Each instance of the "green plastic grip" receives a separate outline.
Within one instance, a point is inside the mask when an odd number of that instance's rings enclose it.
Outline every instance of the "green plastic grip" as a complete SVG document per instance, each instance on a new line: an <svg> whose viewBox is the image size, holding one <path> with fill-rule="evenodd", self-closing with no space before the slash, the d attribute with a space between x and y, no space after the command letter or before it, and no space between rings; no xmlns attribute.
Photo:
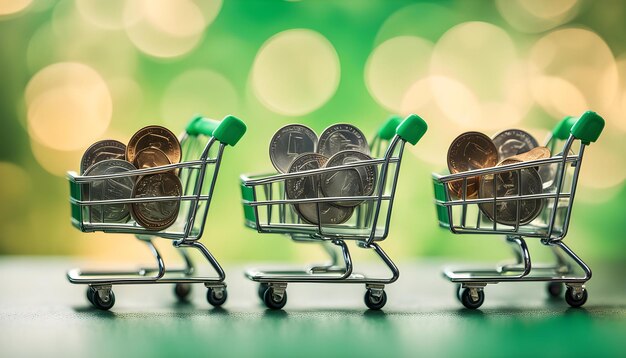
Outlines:
<svg viewBox="0 0 626 358"><path fill-rule="evenodd" d="M207 136L212 136L215 129L219 126L220 122L216 120L211 119L198 115L191 120L187 126L186 129L187 134L192 136L196 136L200 134Z"/></svg>
<svg viewBox="0 0 626 358"><path fill-rule="evenodd" d="M222 121L218 121L199 116L194 117L190 122L186 128L187 133L193 136L201 134L214 137L219 141L228 145L234 146L243 136L247 129L245 123L237 117L228 114Z"/></svg>
<svg viewBox="0 0 626 358"><path fill-rule="evenodd" d="M580 140L583 144L587 145L597 140L602 132L605 125L605 121L601 116L596 113L592 111L587 111L582 114L571 128L571 135L575 138Z"/></svg>
<svg viewBox="0 0 626 358"><path fill-rule="evenodd" d="M385 122L378 130L378 137L383 140L391 140L396 133L396 129L403 119L397 115L391 115Z"/></svg>
<svg viewBox="0 0 626 358"><path fill-rule="evenodd" d="M415 114L411 114L406 118L397 126L396 130L396 134L405 141L410 143L414 145L419 141L426 132L428 127L426 122L422 118Z"/></svg>
<svg viewBox="0 0 626 358"><path fill-rule="evenodd" d="M566 140L571 133L571 129L577 119L576 117L566 116L554 127L552 133L554 137L560 140Z"/></svg>

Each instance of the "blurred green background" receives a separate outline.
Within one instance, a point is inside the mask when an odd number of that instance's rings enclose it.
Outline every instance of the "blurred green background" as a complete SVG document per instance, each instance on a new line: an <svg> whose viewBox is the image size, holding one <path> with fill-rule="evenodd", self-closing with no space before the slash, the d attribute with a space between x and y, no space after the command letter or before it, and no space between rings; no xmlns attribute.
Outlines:
<svg viewBox="0 0 626 358"><path fill-rule="evenodd" d="M238 174L271 171L267 148L272 134L287 123L304 123L319 133L330 124L349 121L371 135L390 113L418 113L431 127L422 141L407 153L402 167L389 240L384 245L391 257L405 260L442 255L453 260L501 258L508 251L497 239L453 235L437 227L429 173L446 168L445 155L450 141L462 131L477 130L490 135L507 128L524 128L541 140L561 117L592 109L603 115L608 124L600 140L587 151L567 242L589 261L625 261L626 93L626 2L565 0L438 1L428 2L394 0L300 1L156 0L152 1L92 0L0 0L0 255L74 255L111 260L133 260L143 252L140 243L123 235L83 234L71 227L65 171L78 169L82 152L96 140L111 138L126 142L142 125L161 124L179 133L195 112L217 119L232 113L247 122L249 132L236 147L227 150L203 240L221 261L308 260L324 257L316 246L294 244L285 238L259 234L244 228L238 183Z"/></svg>

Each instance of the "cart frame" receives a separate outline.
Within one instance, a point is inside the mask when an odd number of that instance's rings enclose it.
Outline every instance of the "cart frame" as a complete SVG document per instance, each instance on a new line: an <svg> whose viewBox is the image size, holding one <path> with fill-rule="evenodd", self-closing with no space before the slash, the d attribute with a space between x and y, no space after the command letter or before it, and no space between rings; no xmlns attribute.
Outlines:
<svg viewBox="0 0 626 358"><path fill-rule="evenodd" d="M284 174L257 176L241 175L241 185L246 226L255 229L260 233L283 234L290 236L294 241L322 243L333 260L330 264L312 267L302 270L267 270L249 269L245 274L247 278L259 283L259 296L270 309L281 309L286 303L286 290L288 283L354 283L366 285L365 303L372 309L381 309L386 301L385 285L396 281L400 271L378 243L387 238L401 161L406 141L415 145L428 129L426 123L416 115L411 115L402 121L397 117L391 117L379 131L377 137L372 143L372 151L374 155L381 152L383 140L390 140L382 158L360 161L339 166ZM361 168L375 165L378 169L376 189L372 195L323 197L302 199L290 199L285 197L284 184L287 179L318 176L343 170ZM363 274L354 273L352 260L346 241L355 241L358 247L372 250L385 264L392 274L389 278L369 277ZM355 215L348 224L322 224L320 204L336 202L354 201L362 202L355 210ZM305 223L291 211L291 206L298 204L315 204L317 211L317 224ZM337 254L333 247L339 247L341 255ZM343 263L339 263L339 257L343 258Z"/></svg>
<svg viewBox="0 0 626 358"><path fill-rule="evenodd" d="M458 297L466 308L474 309L480 307L484 300L484 287L488 284L518 281L539 281L548 282L548 291L553 297L561 294L563 283L567 287L565 299L571 306L578 307L584 305L588 294L584 284L592 277L592 270L563 241L568 231L583 156L586 146L597 140L604 126L604 120L594 112L588 111L579 118L567 117L560 122L548 137L546 144L552 152L556 149L556 140L565 140L562 153L548 158L446 175L432 174L439 225L450 230L453 234L469 234L504 235L507 242L512 245L516 259L513 264L502 265L492 269L469 269L455 270L446 268L443 275L451 281L459 285ZM467 198L468 179L489 176L493 177L499 174L514 174L519 183L517 193L510 196L498 196L496 189L496 180L492 180L494 197L476 198ZM555 167L554 178L538 194L522 194L520 188L522 184L521 170ZM556 264L533 265L528 247L524 238L539 238L542 244L550 247L556 258ZM544 204L539 216L527 225L520 225L520 210L521 200L542 200ZM504 225L497 222L496 203L515 203L517 218L513 225ZM479 204L493 205L494 220L485 220L487 216L477 209ZM451 196L450 183L462 181L460 199ZM476 214L476 223L467 221L472 206ZM582 270L582 275L574 273L572 263ZM578 154L573 154L572 149L579 142ZM486 221L491 221L487 227L482 224Z"/></svg>
<svg viewBox="0 0 626 358"><path fill-rule="evenodd" d="M198 116L193 118L180 138L181 145L183 149L183 160L179 163L106 175L82 176L74 172L68 172L67 177L70 184L70 201L73 226L83 232L95 232L135 234L136 238L145 243L156 262L156 267L141 267L135 270L84 270L75 268L68 271L67 278L72 284L87 284L87 298L96 308L108 310L115 304L115 297L112 289L112 285L143 284L175 284L175 295L182 300L186 299L191 290L190 284L201 283L207 288L207 299L213 306L221 306L226 300L227 296L224 270L209 250L199 241L204 232L205 224L218 175L224 150L227 145L234 146L245 133L247 127L241 120L233 116L226 116L221 122ZM177 170L183 186L182 196L163 196L144 198L129 198L110 200L83 200L84 193L90 189L92 183L115 178L134 177ZM161 231L154 231L142 227L132 220L125 223L91 223L89 207L97 205L124 204L177 200L181 204L176 222L172 226ZM183 260L184 266L176 268L166 268L163 258L153 242L155 238L172 240ZM215 277L194 276L195 268L185 249L197 249L217 273ZM209 138L203 147L200 141L200 136ZM207 177L207 172L212 166L213 172ZM198 155L200 149L199 159L189 159ZM184 224L181 230L180 224Z"/></svg>

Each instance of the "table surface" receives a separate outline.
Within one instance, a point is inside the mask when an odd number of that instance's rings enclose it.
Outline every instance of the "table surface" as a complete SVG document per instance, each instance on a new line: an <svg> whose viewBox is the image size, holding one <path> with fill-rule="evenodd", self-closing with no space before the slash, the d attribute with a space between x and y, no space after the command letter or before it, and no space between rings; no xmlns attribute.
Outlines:
<svg viewBox="0 0 626 358"><path fill-rule="evenodd" d="M487 286L485 304L477 311L464 310L455 297L453 285L442 278L440 262L399 263L401 278L386 288L389 299L383 311L367 311L363 303L364 285L291 284L288 289L288 303L283 311L266 310L256 296L256 284L243 278L243 267L227 267L228 300L222 309L214 309L205 301L205 288L196 284L189 303L178 303L169 285L115 286L116 304L110 312L94 310L85 298L85 286L68 284L64 271L77 263L67 259L0 257L0 357L31 356L97 357L146 356L317 356L413 356L417 354L431 356L592 356L624 356L626 352L626 283L623 278L624 268L595 268L594 277L588 284L589 300L584 308L572 309L562 300L548 299L543 283L506 283Z"/></svg>

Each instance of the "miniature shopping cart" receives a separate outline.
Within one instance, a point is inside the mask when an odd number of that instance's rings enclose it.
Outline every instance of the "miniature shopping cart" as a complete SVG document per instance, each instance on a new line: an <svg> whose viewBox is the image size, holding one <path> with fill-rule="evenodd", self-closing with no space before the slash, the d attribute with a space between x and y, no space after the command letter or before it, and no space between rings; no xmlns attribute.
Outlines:
<svg viewBox="0 0 626 358"><path fill-rule="evenodd" d="M583 306L588 296L585 284L591 277L591 269L563 242L568 230L580 170L586 146L597 140L604 127L604 120L594 112L588 111L578 118L567 117L557 125L547 140L547 147L551 149L552 157L447 175L433 174L436 207L439 224L456 234L490 234L505 235L506 241L513 245L517 261L511 264L498 266L494 269L460 270L445 269L444 274L450 281L458 284L458 298L466 308L475 309L484 303L484 288L488 283L542 281L548 283L548 291L553 297L561 294L563 284L567 287L565 297L568 304L573 307ZM556 264L540 265L533 264L524 238L536 238L555 253ZM523 170L537 170L541 176L542 188L538 193L522 193ZM539 200L543 206L535 219L525 224L520 220L521 206L524 200ZM519 184L515 192L499 196L494 177L513 174ZM490 180L494 189L484 191L491 194L468 198L468 183L472 180ZM497 207L503 203L515 206L516 220L503 224L497 220ZM490 209L491 219L480 209L480 205ZM564 143L561 152L557 154L559 143ZM460 185L461 191L455 191Z"/></svg>
<svg viewBox="0 0 626 358"><path fill-rule="evenodd" d="M214 306L220 306L226 301L227 295L224 272L217 260L199 240L204 233L205 223L218 174L224 149L228 145L234 146L245 133L246 127L242 121L233 116L227 116L221 122L199 117L194 118L189 124L180 139L183 155L181 163L173 164L106 175L80 176L73 172L69 172L71 213L73 225L83 232L127 233L132 234L147 245L156 261L156 267L141 268L131 271L84 271L80 269L73 269L68 272L67 277L71 283L88 285L87 298L98 309L109 310L116 300L111 286L125 284L150 284L154 283L175 284L175 294L182 300L190 293L192 283L203 283L207 289L207 301ZM137 178L144 175L166 172L177 170L182 186L182 196L163 196L144 198L129 198L114 200L82 200L93 184L113 178L128 177ZM180 209L175 223L167 229L160 231L152 231L142 227L132 220L126 223L104 223L99 220L92 220L91 206L99 206L151 202L164 202L174 200L179 201ZM182 255L185 267L166 269L161 255L153 243L154 238L169 239ZM217 277L206 277L194 276L194 267L190 258L186 251L186 247L199 250L217 273Z"/></svg>
<svg viewBox="0 0 626 358"><path fill-rule="evenodd" d="M427 124L417 115L411 115L399 124L398 118L392 118L380 130L378 136L372 143L373 154L381 151L383 141L390 140L383 157L345 164L340 166L310 170L293 173L262 176L241 176L241 184L245 221L247 226L261 233L283 234L291 237L294 241L323 243L333 258L331 264L324 266L315 266L304 270L274 271L248 270L245 275L250 279L259 283L259 294L269 309L281 309L286 304L287 298L286 290L288 283L347 283L366 284L365 304L371 309L380 309L385 305L387 297L383 287L397 280L399 273L398 268L377 243L387 238L397 181L405 142L416 144L427 130ZM375 189L372 195L323 197L302 199L290 199L286 197L285 184L288 179L299 178L319 178L320 175L368 167L377 167L377 180ZM353 265L346 241L355 241L360 248L372 250L382 259L391 272L391 277L387 278L368 277L362 274L353 273ZM321 206L337 201L346 202L360 202L349 221L341 224L325 224L321 219ZM317 211L316 225L303 221L295 212L293 206L299 204L314 204ZM327 247L330 245L340 248L343 263L339 264L334 251Z"/></svg>

